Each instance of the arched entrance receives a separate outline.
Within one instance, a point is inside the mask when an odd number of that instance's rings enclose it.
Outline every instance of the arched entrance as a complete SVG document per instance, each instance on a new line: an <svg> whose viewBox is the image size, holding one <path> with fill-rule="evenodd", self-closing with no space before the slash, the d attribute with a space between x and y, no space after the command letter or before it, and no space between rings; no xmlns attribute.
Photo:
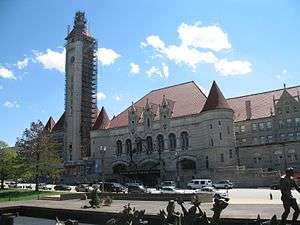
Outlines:
<svg viewBox="0 0 300 225"><path fill-rule="evenodd" d="M183 157L179 159L177 167L177 180L186 181L191 179L195 177L196 175L196 159L195 159L191 157Z"/></svg>
<svg viewBox="0 0 300 225"><path fill-rule="evenodd" d="M127 165L122 163L118 163L118 164L113 165L112 170L113 168L113 174L118 175L119 175L123 172L127 171Z"/></svg>

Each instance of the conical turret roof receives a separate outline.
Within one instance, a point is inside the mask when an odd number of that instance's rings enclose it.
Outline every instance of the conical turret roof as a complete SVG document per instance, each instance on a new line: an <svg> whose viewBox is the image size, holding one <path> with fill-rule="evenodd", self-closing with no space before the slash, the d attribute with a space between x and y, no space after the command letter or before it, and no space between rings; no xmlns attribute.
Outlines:
<svg viewBox="0 0 300 225"><path fill-rule="evenodd" d="M108 116L104 107L102 107L100 112L93 126L92 130L104 129L107 128L110 122L110 120Z"/></svg>
<svg viewBox="0 0 300 225"><path fill-rule="evenodd" d="M214 81L210 90L210 92L205 103L204 108L203 106L202 112L205 111L217 109L231 109L225 98L222 93L215 81Z"/></svg>

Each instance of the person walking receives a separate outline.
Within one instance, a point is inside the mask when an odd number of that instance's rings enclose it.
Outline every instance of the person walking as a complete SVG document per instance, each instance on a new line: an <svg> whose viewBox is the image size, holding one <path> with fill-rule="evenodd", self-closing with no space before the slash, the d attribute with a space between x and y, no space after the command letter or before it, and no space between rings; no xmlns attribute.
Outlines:
<svg viewBox="0 0 300 225"><path fill-rule="evenodd" d="M286 225L286 221L289 214L291 207L294 211L294 212L291 225L295 225L300 212L300 210L296 200L293 196L291 191L294 187L300 194L300 188L296 183L293 177L294 175L294 169L292 168L287 168L286 170L286 174L280 178L280 185L281 195L282 193L281 199L283 203L284 211L281 218L281 225Z"/></svg>

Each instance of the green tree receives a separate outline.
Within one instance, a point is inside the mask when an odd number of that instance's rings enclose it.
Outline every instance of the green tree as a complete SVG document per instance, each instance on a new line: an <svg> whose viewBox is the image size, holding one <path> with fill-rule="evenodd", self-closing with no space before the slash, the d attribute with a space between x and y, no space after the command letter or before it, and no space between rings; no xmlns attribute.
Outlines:
<svg viewBox="0 0 300 225"><path fill-rule="evenodd" d="M44 126L41 121L31 122L30 128L25 129L21 138L18 138L16 145L19 149L20 152L25 159L28 168L32 176L35 180L36 188L35 186L35 191L39 191L40 178L46 174L50 177L54 175L56 176L61 170L61 160L58 153L57 149L57 143L51 134L47 129L44 129Z"/></svg>
<svg viewBox="0 0 300 225"><path fill-rule="evenodd" d="M7 179L13 178L14 176L16 161L17 157L17 153L15 150L8 148L0 148L0 171L1 189L4 189L4 181Z"/></svg>
<svg viewBox="0 0 300 225"><path fill-rule="evenodd" d="M0 149L3 149L9 147L7 143L4 141L0 140Z"/></svg>

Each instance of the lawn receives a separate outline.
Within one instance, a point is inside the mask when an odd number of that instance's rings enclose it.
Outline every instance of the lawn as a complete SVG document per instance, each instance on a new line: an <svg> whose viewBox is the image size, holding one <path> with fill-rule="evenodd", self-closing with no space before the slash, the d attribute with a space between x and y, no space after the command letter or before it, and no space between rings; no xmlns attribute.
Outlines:
<svg viewBox="0 0 300 225"><path fill-rule="evenodd" d="M0 204L1 202L14 201L21 201L32 200L36 200L43 196L47 195L57 195L61 193L57 192L47 191L42 191L36 192L32 190L16 189L7 189L3 190L0 190Z"/></svg>

